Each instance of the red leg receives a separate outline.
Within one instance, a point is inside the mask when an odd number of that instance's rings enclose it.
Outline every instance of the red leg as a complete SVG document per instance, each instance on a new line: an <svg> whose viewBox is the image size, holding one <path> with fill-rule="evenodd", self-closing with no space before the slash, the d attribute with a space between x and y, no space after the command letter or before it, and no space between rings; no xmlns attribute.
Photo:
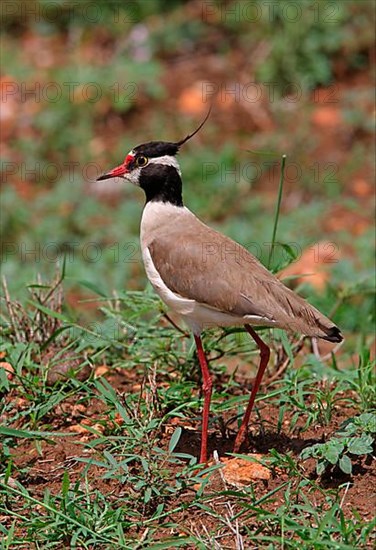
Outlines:
<svg viewBox="0 0 376 550"><path fill-rule="evenodd" d="M208 428L210 405L212 390L212 382L207 362L203 348L200 336L194 335L199 360L201 369L203 382L202 386L204 397L204 405L202 419L202 437L201 442L200 463L207 463L207 450Z"/></svg>
<svg viewBox="0 0 376 550"><path fill-rule="evenodd" d="M241 446L246 438L249 422L255 399L257 393L264 373L270 357L270 348L264 343L251 326L246 324L245 327L248 332L255 341L260 351L260 363L247 407L238 433L234 445L234 452L239 452Z"/></svg>

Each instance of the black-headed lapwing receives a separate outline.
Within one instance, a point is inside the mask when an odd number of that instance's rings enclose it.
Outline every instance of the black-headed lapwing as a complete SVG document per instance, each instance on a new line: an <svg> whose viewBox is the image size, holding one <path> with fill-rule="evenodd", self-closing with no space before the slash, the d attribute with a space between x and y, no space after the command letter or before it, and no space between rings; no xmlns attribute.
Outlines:
<svg viewBox="0 0 376 550"><path fill-rule="evenodd" d="M204 406L203 411L200 462L207 462L207 445L209 410L212 390L212 383L200 336L203 329L215 326L243 325L255 341L260 351L260 364L245 413L235 441L234 452L238 452L246 437L251 412L270 354L269 348L251 326L277 327L334 342L341 342L343 338L340 331L331 320L286 286L272 274L246 249L234 241L204 224L183 204L181 171L176 156L181 146L198 132L206 121L207 117L194 132L178 142L153 141L136 146L127 155L121 165L101 176L97 180L117 177L129 181L144 190L146 197L141 223L141 243L143 260L148 279L163 301L184 319L193 332L203 379Z"/></svg>

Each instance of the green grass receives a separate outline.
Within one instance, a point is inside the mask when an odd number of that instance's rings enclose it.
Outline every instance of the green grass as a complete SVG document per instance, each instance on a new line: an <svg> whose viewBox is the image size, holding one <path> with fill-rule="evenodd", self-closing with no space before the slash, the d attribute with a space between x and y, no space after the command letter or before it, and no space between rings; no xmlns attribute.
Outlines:
<svg viewBox="0 0 376 550"><path fill-rule="evenodd" d="M304 466L297 453L271 449L266 463L277 480L269 490L251 486L239 490L222 483L218 489L217 465L197 471L197 459L191 452L179 451L179 442L187 436L187 425L197 426L202 401L196 390L198 367L191 338L168 323L163 306L152 292L122 292L114 299L98 296L102 318L89 328L79 324L62 306L65 270L50 284L43 282L28 289L33 296L24 307L14 302L5 286L9 309L3 320L4 343L1 348L16 372L10 381L2 372L1 387L3 398L0 413L5 420L0 432L2 439L1 513L7 520L1 527L4 548L25 547L37 543L39 548L79 547L156 548L242 547L252 540L264 548L367 548L372 539L372 524L355 512L350 518L341 509L349 481L331 490L323 488L320 479L306 477ZM297 352L294 343L281 331L275 330L273 339L265 332L275 355L288 366L284 374L269 385L267 394L259 394L253 433L258 438L274 432L289 438L303 437L307 430L322 426L330 430L337 411L356 422L375 406L373 370L364 343L358 364L351 365L342 353L340 361L348 365L345 371L339 369L334 357L326 364L313 355L306 355L299 370L293 367ZM204 341L215 378L212 413L227 434L231 433L229 418L239 416L247 398L236 374L228 377L223 357L237 356L240 365L255 362L254 350L242 332L218 330L205 333ZM34 468L34 461L19 461L18 450L26 447L43 461L49 447L70 444L70 457L54 465L58 473L51 476L47 470L38 475ZM93 368L106 363L109 374L97 378L92 374L81 382L75 375L88 363ZM47 370L74 360L76 365L52 385L48 384ZM120 372L122 381L140 384L138 391L118 389L105 378ZM78 424L87 428L84 440L69 428L78 421L71 418L73 404L82 406ZM265 405L275 407L278 414L273 421L263 421ZM356 466L358 452L351 454L351 443L347 442L347 459ZM325 457L326 463L335 464L331 455L318 453L316 444L315 457ZM54 356L46 366L42 359L50 348ZM40 334L34 343L25 341L25 334ZM39 475L45 488L39 488L31 481ZM191 515L197 522L180 519ZM88 412L95 402L94 417ZM310 457L310 449L306 449L304 459Z"/></svg>
<svg viewBox="0 0 376 550"><path fill-rule="evenodd" d="M187 18L190 3L156 0L137 4L133 20L113 20L113 6L98 1L104 17L99 28L84 19L68 17L69 1L62 4L63 17L49 22L9 15L4 24L2 58L14 83L79 81L81 87L91 82L102 83L102 101L21 101L1 160L31 169L41 166L36 176L10 175L1 193L2 275L0 360L13 368L12 376L0 367L0 545L2 549L186 548L345 549L374 547L374 522L353 496L352 489L366 491L372 458L369 426L375 411L375 376L371 352L374 324L374 264L371 228L354 234L352 225L360 211L366 220L373 218L372 204L352 196L352 185L358 176L368 180L372 173L369 148L371 85L336 92L346 127L346 143L333 138L333 150L320 150L322 134L312 128L311 117L318 105L311 95L316 86L336 86L337 71L344 71L344 81L366 66L373 33L370 2L328 3L318 20L317 2L301 2L304 18L296 26L280 14L270 22L264 2L259 2L264 14L257 26L235 17ZM275 121L274 131L264 131L248 116L216 106L205 128L180 154L186 204L204 220L245 245L276 272L304 250L326 238L340 250L340 261L330 266L329 282L323 292L301 283L296 290L339 324L347 340L336 354L322 359L307 342L278 330L260 332L272 348L272 360L251 421L251 450L257 450L271 473L270 483L256 482L238 489L222 480L217 462L205 468L197 468L202 404L199 368L192 337L174 323L144 278L139 245L139 223L143 199L139 190L127 187L102 194L84 170L87 162L95 162L102 171L119 163L134 145L151 139L180 139L195 127L195 117L178 111L174 85L170 97L166 80L186 58L197 54L225 66L226 84L239 79L232 52L241 52L244 79L278 82L275 100L256 105ZM250 385L259 354L243 331L217 329L203 334L214 382L209 441L222 457L229 451L249 395ZM41 67L22 42L24 36L48 41L38 48L60 53L50 65ZM125 39L136 23L145 24L144 62L140 64ZM324 231L336 203L347 209L348 219L339 231ZM66 163L80 163L72 180L65 167L56 179L42 170L51 163L60 168ZM286 104L285 91L291 81L302 87L302 98L297 105ZM111 86L115 81L136 84L136 97L126 88L120 102ZM281 155L286 153L285 178L278 187ZM331 6L338 7L338 17L332 25L326 20ZM302 170L297 180L290 179L292 162Z"/></svg>

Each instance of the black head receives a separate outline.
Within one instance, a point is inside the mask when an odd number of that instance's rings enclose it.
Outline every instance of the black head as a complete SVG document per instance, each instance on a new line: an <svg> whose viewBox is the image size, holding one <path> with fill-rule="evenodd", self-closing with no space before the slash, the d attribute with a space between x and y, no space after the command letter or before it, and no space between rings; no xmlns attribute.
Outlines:
<svg viewBox="0 0 376 550"><path fill-rule="evenodd" d="M147 143L136 146L133 150L134 155L143 155L150 158L154 158L163 156L167 155L170 156L174 156L178 153L179 149L179 145L176 143L170 142L156 141L152 141Z"/></svg>
<svg viewBox="0 0 376 550"><path fill-rule="evenodd" d="M134 184L143 188L146 194L147 201L154 200L161 200L164 202L172 202L173 204L182 205L181 190L181 174L179 164L175 158L181 146L196 134L204 125L210 114L210 108L204 120L194 132L188 135L183 139L177 142L152 141L137 146L132 149L125 158L122 164L105 174L97 178L97 180L103 180L116 177L120 177L129 181Z"/></svg>

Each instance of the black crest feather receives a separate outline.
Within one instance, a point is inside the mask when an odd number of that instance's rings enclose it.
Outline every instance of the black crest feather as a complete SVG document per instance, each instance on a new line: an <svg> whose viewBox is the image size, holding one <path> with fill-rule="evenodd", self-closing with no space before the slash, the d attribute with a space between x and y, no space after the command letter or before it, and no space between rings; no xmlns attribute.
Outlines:
<svg viewBox="0 0 376 550"><path fill-rule="evenodd" d="M190 139L199 132L209 118L211 111L211 107L210 107L204 119L195 131L189 134L184 138L177 142L151 141L134 147L133 152L137 155L144 155L150 158L160 157L161 156L168 155L175 156L179 150L180 146L187 142Z"/></svg>
<svg viewBox="0 0 376 550"><path fill-rule="evenodd" d="M212 107L211 105L204 119L195 131L190 134L189 133L186 137L175 144L178 148L185 143L195 135L199 132L209 118L211 111Z"/></svg>

